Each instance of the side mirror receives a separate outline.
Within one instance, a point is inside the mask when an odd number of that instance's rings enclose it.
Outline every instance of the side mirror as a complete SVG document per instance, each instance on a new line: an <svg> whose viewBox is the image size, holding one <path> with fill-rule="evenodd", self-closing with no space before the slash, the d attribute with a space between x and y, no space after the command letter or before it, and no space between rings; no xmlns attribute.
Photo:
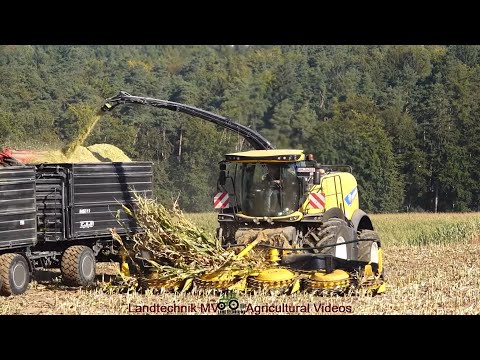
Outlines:
<svg viewBox="0 0 480 360"><path fill-rule="evenodd" d="M314 177L313 182L314 185L320 185L321 181L321 169L320 164L316 163L314 167L315 167Z"/></svg>

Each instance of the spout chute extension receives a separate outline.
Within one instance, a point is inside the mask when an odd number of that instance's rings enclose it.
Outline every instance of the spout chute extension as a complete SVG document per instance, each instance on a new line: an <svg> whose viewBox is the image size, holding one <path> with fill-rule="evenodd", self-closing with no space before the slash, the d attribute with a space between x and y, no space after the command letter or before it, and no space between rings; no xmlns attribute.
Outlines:
<svg viewBox="0 0 480 360"><path fill-rule="evenodd" d="M274 149L274 146L265 138L257 132L226 117L204 110L191 106L179 103L147 97L133 96L126 92L122 91L120 93L113 97L108 98L102 108L103 111L110 111L116 106L129 103L133 104L148 105L155 107L184 113L208 121L237 133L244 137L256 150L263 150Z"/></svg>

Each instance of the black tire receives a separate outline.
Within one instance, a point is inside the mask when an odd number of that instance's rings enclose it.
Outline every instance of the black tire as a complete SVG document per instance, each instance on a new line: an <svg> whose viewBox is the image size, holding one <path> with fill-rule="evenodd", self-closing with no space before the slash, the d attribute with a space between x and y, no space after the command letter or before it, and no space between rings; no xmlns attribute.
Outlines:
<svg viewBox="0 0 480 360"><path fill-rule="evenodd" d="M11 253L7 254L0 255L0 281L3 285L0 289L0 293L6 296L23 294L27 290L30 280L30 269L26 258L18 254Z"/></svg>
<svg viewBox="0 0 480 360"><path fill-rule="evenodd" d="M306 242L306 246L318 247L337 244L337 242L341 237L346 242L353 240L353 234L352 230L344 220L336 218L331 218L326 221L318 228L313 230L314 235L310 235ZM337 246L333 246L320 249L314 249L312 252L322 254L329 254L335 256L337 255ZM352 244L346 244L346 254L345 258L351 259L353 254L352 250L353 248Z"/></svg>
<svg viewBox="0 0 480 360"><path fill-rule="evenodd" d="M226 308L226 304L224 302L220 302L219 304L218 302L218 309L220 310L224 310Z"/></svg>
<svg viewBox="0 0 480 360"><path fill-rule="evenodd" d="M372 246L376 246L378 250L381 248L381 244L380 239L378 233L372 230L362 230L357 234L358 239L373 240L371 241L359 241L358 254L359 254L358 259L360 261L371 262L378 265L378 262L372 261L371 256L372 250ZM380 277L383 280L385 280L385 270L382 265Z"/></svg>
<svg viewBox="0 0 480 360"><path fill-rule="evenodd" d="M64 251L61 261L61 270L64 283L70 286L88 286L93 284L95 280L96 270L96 263L94 254L91 248L84 246L80 246L71 246Z"/></svg>
<svg viewBox="0 0 480 360"><path fill-rule="evenodd" d="M357 236L359 240L372 240L370 241L359 241L358 250L358 261L363 261L368 263L368 262L372 261L371 257L372 251L372 246L376 246L380 250L380 239L378 233L372 230L361 230Z"/></svg>

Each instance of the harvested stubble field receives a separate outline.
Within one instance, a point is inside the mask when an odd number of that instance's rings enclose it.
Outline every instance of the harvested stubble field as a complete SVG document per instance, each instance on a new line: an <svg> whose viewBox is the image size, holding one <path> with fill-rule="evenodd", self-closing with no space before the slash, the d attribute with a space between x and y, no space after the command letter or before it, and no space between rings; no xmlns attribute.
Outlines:
<svg viewBox="0 0 480 360"><path fill-rule="evenodd" d="M448 314L480 314L480 213L470 214L406 214L374 215L373 220L383 241L387 284L387 292L376 297L358 296L331 297L310 295L301 293L290 296L274 296L262 294L248 295L239 294L239 301L249 314ZM207 305L218 302L219 294L192 294L178 295L167 293L160 295L150 294L107 294L98 289L76 289L62 286L58 272L39 272L26 294L14 297L0 297L0 314L132 314L139 310L150 310L152 314L164 312L203 314L214 314L212 307L208 310ZM192 220L209 230L215 229L215 213L190 214ZM98 282L108 281L118 268L112 264L100 264L98 271Z"/></svg>

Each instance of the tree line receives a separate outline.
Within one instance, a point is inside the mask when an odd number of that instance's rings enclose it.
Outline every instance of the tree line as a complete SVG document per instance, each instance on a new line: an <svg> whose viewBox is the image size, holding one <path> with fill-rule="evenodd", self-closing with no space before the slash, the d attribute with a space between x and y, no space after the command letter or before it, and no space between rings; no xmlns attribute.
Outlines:
<svg viewBox="0 0 480 360"><path fill-rule="evenodd" d="M429 211L478 211L480 207L480 124L478 120L480 99L480 47L467 45L434 46L406 45L380 46L299 46L175 46L119 45L113 46L37 45L31 46L1 45L0 53L0 146L22 148L58 148L65 145L76 133L80 125L69 107L74 104L85 104L100 108L104 99L124 90L134 95L149 96L189 104L227 116L258 131L279 148L303 148L323 163L351 165L359 184L361 207L370 212ZM103 116L86 143L111 143L121 148L133 159L154 161L155 194L164 203L176 198L186 211L211 211L218 173L218 163L225 153L248 149L248 144L237 135L186 115L153 108L128 105Z"/></svg>

